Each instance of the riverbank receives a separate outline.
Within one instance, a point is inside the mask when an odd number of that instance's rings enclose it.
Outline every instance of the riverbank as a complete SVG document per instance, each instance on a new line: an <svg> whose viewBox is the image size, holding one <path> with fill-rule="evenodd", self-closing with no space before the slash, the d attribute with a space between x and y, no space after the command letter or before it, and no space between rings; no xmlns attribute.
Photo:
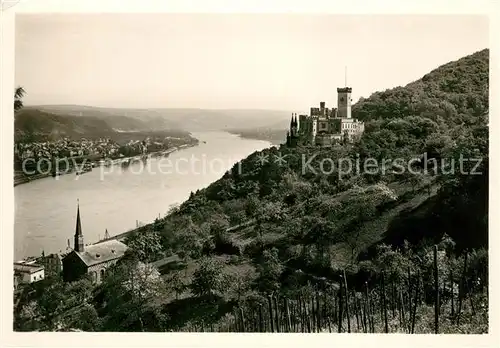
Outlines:
<svg viewBox="0 0 500 348"><path fill-rule="evenodd" d="M197 143L185 144L173 147L166 150L158 151L151 152L146 155L141 155L104 160L106 162L100 165L100 161L91 161L92 167L97 167L101 165L117 165L126 162L132 162L136 160L139 160L145 156L149 158L154 157L162 157L167 156L172 153L181 150L200 145L199 144L199 140ZM38 173L30 175L26 174L21 171L14 171L14 187L24 184L29 183L33 181L45 178L52 177L52 173ZM59 175L62 175L70 174L75 172L74 168L69 168L63 173Z"/></svg>
<svg viewBox="0 0 500 348"><path fill-rule="evenodd" d="M269 142L245 139L227 132L205 131L206 132L192 132L192 137L200 140L197 146L185 146L176 151L164 154L169 158L152 155L146 167L139 161L131 161L129 168L123 168L119 165L106 170L103 166L82 175L62 175L56 179L35 180L27 185L19 185L14 188L15 205L14 250L14 260L19 260L31 255L40 255L43 250L46 254L63 252L74 234L77 201L79 200L82 228L86 243L92 244L104 238L107 229L109 236L115 236L137 227L137 221L146 224L154 221L158 216L163 217L175 206L189 199L190 193L207 187L212 183L218 180L239 161L253 153L269 147Z"/></svg>
<svg viewBox="0 0 500 348"><path fill-rule="evenodd" d="M237 135L244 139L257 140L261 140L270 142L273 146L278 146L282 144L286 141L286 130L264 129L256 129L242 130L235 129L231 130L228 130L229 133Z"/></svg>

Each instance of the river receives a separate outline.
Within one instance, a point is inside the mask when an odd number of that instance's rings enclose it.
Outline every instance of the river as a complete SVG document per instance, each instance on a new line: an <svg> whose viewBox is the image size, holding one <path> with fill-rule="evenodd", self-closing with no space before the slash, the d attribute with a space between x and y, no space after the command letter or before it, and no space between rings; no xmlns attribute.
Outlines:
<svg viewBox="0 0 500 348"><path fill-rule="evenodd" d="M54 178L45 178L14 187L15 202L14 255L16 260L29 256L39 256L43 251L47 254L66 250L68 238L72 247L76 221L77 201L79 201L83 235L86 244L94 243L104 237L106 228L111 236L121 233L136 227L137 221L144 223L152 222L158 216L164 216L171 207L186 200L191 192L205 187L218 179L237 162L254 152L271 146L269 142L243 138L224 132L193 132L192 135L201 141L198 146L182 149L172 153L166 158L152 157L145 163L139 161L124 169L120 164L109 167L97 167L92 171L79 176L73 173Z"/></svg>

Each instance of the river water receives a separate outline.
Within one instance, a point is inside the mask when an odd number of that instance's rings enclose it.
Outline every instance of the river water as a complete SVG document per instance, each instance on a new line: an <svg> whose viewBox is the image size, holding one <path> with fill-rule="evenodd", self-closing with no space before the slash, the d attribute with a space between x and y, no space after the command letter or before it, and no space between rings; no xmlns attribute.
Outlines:
<svg viewBox="0 0 500 348"><path fill-rule="evenodd" d="M271 146L269 142L242 138L225 132L192 132L193 136L201 141L199 145L174 152L167 157L152 157L145 163L138 161L125 168L120 165L108 167L97 167L91 172L78 176L74 172L55 178L45 178L14 187L15 201L14 256L16 260L29 256L40 256L43 250L46 254L65 250L69 239L72 245L76 222L77 200L79 201L83 235L86 244L94 243L104 237L106 228L111 236L121 233L136 227L137 222L142 223L152 222L156 217L165 215L172 206L186 200L191 192L205 187L218 179L237 162L254 152Z"/></svg>

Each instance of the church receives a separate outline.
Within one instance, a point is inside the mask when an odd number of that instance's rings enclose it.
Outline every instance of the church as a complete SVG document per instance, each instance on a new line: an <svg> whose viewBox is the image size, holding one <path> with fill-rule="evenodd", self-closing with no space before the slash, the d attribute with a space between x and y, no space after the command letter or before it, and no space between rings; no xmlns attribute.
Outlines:
<svg viewBox="0 0 500 348"><path fill-rule="evenodd" d="M299 145L331 146L336 143L352 142L358 140L364 132L364 123L351 117L351 106L352 100L351 95L352 91L352 87L341 87L337 89L337 108L330 109L326 107L325 102L320 102L320 107L310 107L310 115L300 115L297 121L297 114L292 114L292 119L290 125L290 129L287 133L287 146L292 147Z"/></svg>
<svg viewBox="0 0 500 348"><path fill-rule="evenodd" d="M122 258L127 250L127 246L122 242L115 240L110 240L91 245L85 245L81 224L79 204L77 209L76 228L74 238L74 247L72 251L65 255L62 261L63 265L63 277L64 281L75 281L88 274L89 274L95 283L101 283L105 275L108 268Z"/></svg>

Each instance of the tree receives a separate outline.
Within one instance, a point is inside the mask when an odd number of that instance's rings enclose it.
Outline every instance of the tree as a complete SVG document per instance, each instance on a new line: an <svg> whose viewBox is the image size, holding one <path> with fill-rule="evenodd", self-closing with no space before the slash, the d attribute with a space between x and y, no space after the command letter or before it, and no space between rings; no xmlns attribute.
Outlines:
<svg viewBox="0 0 500 348"><path fill-rule="evenodd" d="M48 331L74 329L79 329L87 331L94 331L100 328L98 317L92 303L94 286L89 278L84 278L75 282L65 283L59 280L52 282L47 279L26 289L28 297L25 303L21 303L15 310L15 327L20 330L39 330Z"/></svg>
<svg viewBox="0 0 500 348"><path fill-rule="evenodd" d="M136 330L140 331L153 330L162 330L167 317L161 312L161 303L167 293L167 288L158 271L154 266L133 260L122 260L108 270L108 274L102 285L104 293L105 313L103 327L105 330L118 331L125 331Z"/></svg>
<svg viewBox="0 0 500 348"><path fill-rule="evenodd" d="M227 277L222 272L224 265L219 259L205 257L199 261L199 268L194 273L191 289L195 295L200 296L206 295L210 297L216 294L223 294L227 288Z"/></svg>
<svg viewBox="0 0 500 348"><path fill-rule="evenodd" d="M276 248L272 248L272 249L264 251L262 257L261 261L258 265L257 269L259 273L257 280L257 284L260 290L265 293L272 293L280 289L280 278L284 268L279 258L278 251Z"/></svg>
<svg viewBox="0 0 500 348"><path fill-rule="evenodd" d="M20 86L15 89L14 102L14 111L19 111L22 107L23 109L23 103L22 99L25 95L26 93L23 87Z"/></svg>
<svg viewBox="0 0 500 348"><path fill-rule="evenodd" d="M174 291L176 299L177 300L179 299L179 295L183 293L186 287L186 286L183 281L182 277L182 273L179 271L175 271L170 274L168 278L167 283L170 289Z"/></svg>
<svg viewBox="0 0 500 348"><path fill-rule="evenodd" d="M139 232L134 233L127 237L126 243L130 249L132 253L135 253L138 259L143 262L151 262L159 259L162 255L162 249L161 238L157 232L149 231Z"/></svg>

